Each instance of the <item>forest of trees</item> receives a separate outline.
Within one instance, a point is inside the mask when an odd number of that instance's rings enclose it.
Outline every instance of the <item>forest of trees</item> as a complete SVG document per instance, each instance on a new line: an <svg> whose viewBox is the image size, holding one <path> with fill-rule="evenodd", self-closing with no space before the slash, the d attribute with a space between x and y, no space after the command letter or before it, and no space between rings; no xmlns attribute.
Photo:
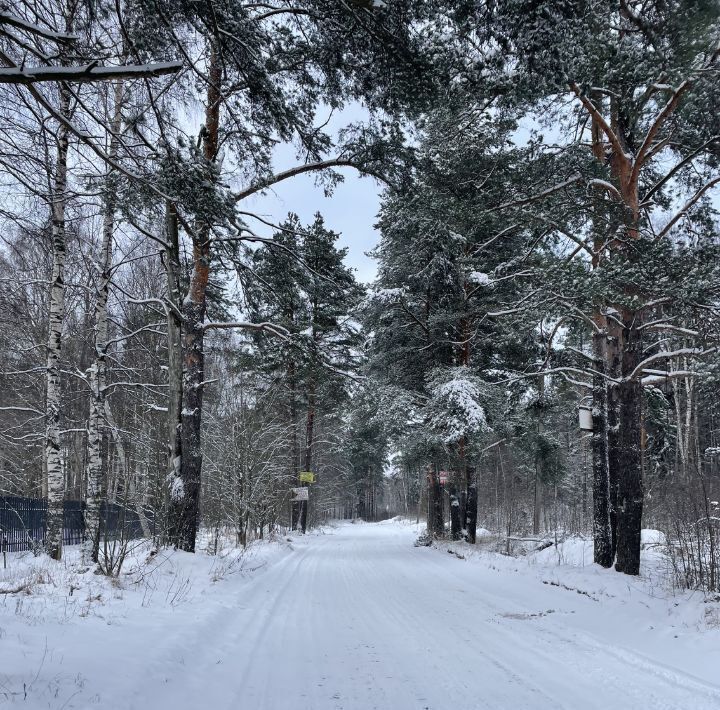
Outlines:
<svg viewBox="0 0 720 710"><path fill-rule="evenodd" d="M156 543L195 552L204 536L230 530L240 544L290 525L302 528L337 517L427 516L428 539L444 536L473 543L479 526L506 538L593 535L596 563L634 576L640 569L641 528L662 529L679 584L710 589L720 587L720 329L720 9L714 0L344 0L93 0L16 0L0 4L0 495L48 499L45 551L56 560L62 556L63 501L83 500L88 561L102 558L101 508L109 500L152 522ZM319 213L307 224L291 213L277 222L248 205L251 198L308 173L330 194L349 168L377 184L381 197L377 242L363 234L379 269L374 283L359 283L331 225ZM308 505L290 503L302 472L314 472ZM294 147L296 165L276 165L278 146ZM362 116L338 128L343 115Z"/></svg>

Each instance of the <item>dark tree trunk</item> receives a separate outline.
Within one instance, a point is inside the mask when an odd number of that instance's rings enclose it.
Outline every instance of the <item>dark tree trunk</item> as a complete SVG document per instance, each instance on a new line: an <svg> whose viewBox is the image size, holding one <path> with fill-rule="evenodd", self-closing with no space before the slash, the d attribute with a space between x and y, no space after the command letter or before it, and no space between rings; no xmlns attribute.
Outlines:
<svg viewBox="0 0 720 710"><path fill-rule="evenodd" d="M450 503L451 540L460 540L462 537L462 522L460 497L458 492L458 488L454 483L449 495Z"/></svg>
<svg viewBox="0 0 720 710"><path fill-rule="evenodd" d="M619 414L619 461L622 473L618 480L618 501L616 570L631 575L639 575L643 502L642 461L642 387L640 377L636 370L642 359L642 341L638 313L626 311L623 315L622 379L618 389L620 405Z"/></svg>
<svg viewBox="0 0 720 710"><path fill-rule="evenodd" d="M622 470L622 464L620 452L620 434L619 430L620 392L617 385L613 384L607 389L607 423L608 435L607 440L608 456L609 510L611 541L611 560L615 559L617 547L618 499L618 485ZM610 374L614 380L619 380L622 376L618 343L621 335L616 325L608 321L608 331L611 336L608 342L609 355L607 361Z"/></svg>
<svg viewBox="0 0 720 710"><path fill-rule="evenodd" d="M467 497L465 525L466 531L466 538L469 543L475 544L476 540L478 502L477 489L477 485L474 479L474 470L468 467L467 472Z"/></svg>
<svg viewBox="0 0 720 710"><path fill-rule="evenodd" d="M315 400L314 383L309 383L308 408L306 422L306 441L304 461L304 470L309 472L312 471L313 440L314 434L315 408Z"/></svg>
<svg viewBox="0 0 720 710"><path fill-rule="evenodd" d="M306 423L306 441L304 461L304 470L308 472L312 471L315 410L315 391L314 382L311 380L308 386L309 390L308 399L308 407ZM308 512L309 500L304 500L300 502L300 527L303 534L306 533ZM302 485L308 486L307 483Z"/></svg>
<svg viewBox="0 0 720 710"><path fill-rule="evenodd" d="M453 471L449 491L449 507L451 540L460 540L463 536L463 526L465 522L464 497L461 493L464 487L466 463L465 459L467 441L464 435L458 443L458 463Z"/></svg>
<svg viewBox="0 0 720 710"><path fill-rule="evenodd" d="M595 329L593 333L593 365L596 372L593 376L592 425L593 519L594 551L594 562L609 569L614 562L616 550L614 492L617 469L617 452L615 392L608 384L607 374L615 378L619 372L616 354L618 344L613 332L612 321L606 318L601 311L601 303L596 303L593 315ZM606 252L608 232L607 226L609 213L606 195L601 191L596 191L593 201L594 254L592 258L593 269L599 269ZM593 119L591 130L593 155L604 166L609 161L605 143L607 138L597 121ZM600 92L594 90L590 95L597 110L602 111L604 98ZM613 169L617 173L617 166L613 162Z"/></svg>
<svg viewBox="0 0 720 710"><path fill-rule="evenodd" d="M183 357L183 383L180 444L182 452L179 479L171 491L170 515L171 521L171 541L178 549L194 552L199 519L199 501L202 465L201 432L201 420L203 397L204 365L204 333L202 325L205 317L205 289L208 281L199 284L194 278L192 286L202 291L203 300L187 299L183 302L182 313L184 327L181 340ZM204 244L198 244L193 251L200 252L209 251ZM209 253L204 256L196 257L201 261L209 261Z"/></svg>
<svg viewBox="0 0 720 710"><path fill-rule="evenodd" d="M536 454L534 484L533 519L532 530L533 535L539 535L540 529L540 510L541 492L543 469L543 463ZM545 385L545 375L542 371L538 379L538 399L540 406L538 410L537 421L537 429L538 437L542 436L544 428Z"/></svg>
<svg viewBox="0 0 720 710"><path fill-rule="evenodd" d="M612 567L614 559L614 549L610 515L611 511L609 466L608 460L607 381L605 376L606 350L605 346L606 336L604 320L598 312L594 319L598 330L593 335L593 349L595 374L593 374L592 426L593 516L594 562L606 568Z"/></svg>
<svg viewBox="0 0 720 710"><path fill-rule="evenodd" d="M611 410L617 413L617 422L611 422L610 431L615 440L609 440L609 448L615 450L616 456L610 452L610 474L611 500L616 491L616 499L613 506L616 517L616 570L628 574L639 575L643 499L642 480L641 423L642 395L641 374L636 370L642 359L641 312L619 306L608 319L609 332L614 332L613 374L619 371L618 384L613 388L617 401L617 407L611 401ZM625 302L638 298L639 294L634 279L634 262L640 254L637 246L630 248L631 244L640 239L640 217L639 168L643 163L630 161L624 152L614 151L610 161L611 171L617 182L625 211L625 218L621 232L623 237L611 246L616 257L625 256L628 261L624 266L628 279L622 288ZM627 114L616 95L611 100L612 127L622 146L632 153L628 138Z"/></svg>
<svg viewBox="0 0 720 710"><path fill-rule="evenodd" d="M438 474L434 467L428 469L428 519L427 526L429 535L435 538L444 536L444 522L443 511L442 488L441 488Z"/></svg>
<svg viewBox="0 0 720 710"><path fill-rule="evenodd" d="M299 502L298 509L298 526L301 532L304 534L306 533L307 525L308 501L304 500ZM302 483L303 487L307 487L308 484L303 484Z"/></svg>
<svg viewBox="0 0 720 710"><path fill-rule="evenodd" d="M167 282L168 336L167 340L168 356L168 411L167 422L168 444L167 477L171 494L175 480L181 481L181 463L182 459L181 438L181 421L183 378L182 347L181 340L180 263L178 217L175 205L168 201L166 205L166 239L168 246L164 253ZM169 519L168 530L172 527L172 519Z"/></svg>
<svg viewBox="0 0 720 710"><path fill-rule="evenodd" d="M293 485L297 485L300 468L300 457L298 437L298 417L296 372L295 363L291 360L288 366L289 405L288 410L290 425L290 475ZM302 505L301 501L293 501L291 504L291 520L290 525L291 529L298 529L300 522L300 513ZM290 317L291 321L293 317L291 313Z"/></svg>
<svg viewBox="0 0 720 710"><path fill-rule="evenodd" d="M183 388L181 419L181 446L182 452L179 479L175 479L171 492L170 515L170 528L171 540L178 549L194 552L199 519L199 502L202 466L201 425L204 385L204 323L207 306L207 290L210 273L210 251L211 225L206 222L200 222L193 234L193 266L188 291L181 308L183 328L182 338ZM212 47L209 59L207 99L203 135L203 155L209 166L216 160L219 143L219 121L222 98L220 91L221 79L221 61L216 47Z"/></svg>
<svg viewBox="0 0 720 710"><path fill-rule="evenodd" d="M300 458L298 438L298 424L297 389L295 363L291 362L288 368L288 378L290 393L289 409L291 434L290 467L293 480L297 480L300 468Z"/></svg>

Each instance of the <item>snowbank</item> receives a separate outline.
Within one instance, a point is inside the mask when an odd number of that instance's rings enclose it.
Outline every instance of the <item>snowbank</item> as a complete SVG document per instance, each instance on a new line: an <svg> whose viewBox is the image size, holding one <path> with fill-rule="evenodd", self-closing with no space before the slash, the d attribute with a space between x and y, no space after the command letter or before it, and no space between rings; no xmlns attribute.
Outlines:
<svg viewBox="0 0 720 710"><path fill-rule="evenodd" d="M30 708L89 707L74 704L73 697L80 696L88 679L103 677L108 697L119 696L130 677L141 672L149 646L156 650L173 642L188 620L201 623L219 606L231 604L241 586L291 555L295 546L303 543L296 538L279 537L271 541L259 541L242 550L221 542L217 555L209 555L206 550L215 546L205 541L196 554L169 550L153 551L145 541L135 543L118 579L102 576L81 565L79 547L66 547L62 562L53 562L44 555L36 558L30 553L8 554L7 569L0 570L0 698ZM108 663L116 670L107 673Z"/></svg>
<svg viewBox="0 0 720 710"><path fill-rule="evenodd" d="M124 574L114 582L82 568L74 549L61 564L28 555L9 555L9 569L0 575L0 589L23 588L0 596L0 700L26 708L129 710L249 707L259 710L365 710L370 707L472 707L479 696L491 707L719 708L720 690L717 686L717 650L720 646L720 599L672 591L664 580L662 551L650 542L643 552L642 576L630 577L593 565L591 541L572 537L544 549L534 540L519 558L500 553L503 538L483 529L476 544L442 542L428 548L412 546L423 526L398 517L381 523L339 524L331 530L255 544L244 554L226 545L215 555L162 551L152 555L145 544L134 549ZM483 664L477 688L467 682L468 656ZM436 639L430 654L427 638Z"/></svg>
<svg viewBox="0 0 720 710"><path fill-rule="evenodd" d="M653 529L643 529L641 532L641 543L643 546L658 545L663 545L667 544L666 535L661 531Z"/></svg>
<svg viewBox="0 0 720 710"><path fill-rule="evenodd" d="M641 574L636 578L593 564L593 540L573 537L539 550L542 544L535 541L528 543L525 554L510 556L502 553L506 538L496 535L479 536L475 546L462 542L435 542L431 548L420 548L428 554L441 555L459 565L477 568L478 593L481 597L487 584L501 587L509 605L516 602L521 610L507 618L538 619L549 614L562 615L563 624L570 624L585 639L604 647L611 644L628 649L628 659L646 658L667 667L682 668L684 672L712 684L716 683L720 644L720 595L674 589L670 563L662 548L666 538L659 530L644 530L642 535Z"/></svg>

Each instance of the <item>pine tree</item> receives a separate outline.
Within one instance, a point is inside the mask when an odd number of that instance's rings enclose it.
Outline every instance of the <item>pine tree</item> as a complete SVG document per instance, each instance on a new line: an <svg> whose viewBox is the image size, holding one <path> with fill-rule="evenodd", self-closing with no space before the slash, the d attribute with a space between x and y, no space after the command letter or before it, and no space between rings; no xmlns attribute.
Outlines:
<svg viewBox="0 0 720 710"><path fill-rule="evenodd" d="M339 235L327 229L321 216L317 214L313 223L304 228L296 215L290 215L270 241L258 249L253 256L255 278L249 290L252 321L258 323L270 321L281 326L288 335L282 340L259 339L257 343L262 370L285 384L286 408L290 433L289 472L291 479L297 481L298 471L314 471L316 430L323 417L336 412L346 399L350 382L357 365L358 330L350 315L362 292L352 273L343 262L347 250L337 248L336 243ZM307 506L303 503L299 523L304 533L307 519ZM304 427L299 423L304 412Z"/></svg>

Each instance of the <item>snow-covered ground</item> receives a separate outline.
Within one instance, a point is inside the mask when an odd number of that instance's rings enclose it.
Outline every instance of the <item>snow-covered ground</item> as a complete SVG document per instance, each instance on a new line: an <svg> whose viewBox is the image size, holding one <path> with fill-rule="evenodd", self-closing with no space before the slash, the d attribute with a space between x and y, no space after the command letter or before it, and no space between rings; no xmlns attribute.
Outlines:
<svg viewBox="0 0 720 710"><path fill-rule="evenodd" d="M590 544L576 540L518 559L461 544L414 548L415 526L393 521L382 524L346 524L301 538L258 545L246 557L161 553L145 564L143 551L137 551L118 585L91 573L79 574L72 558L60 565L10 555L9 568L0 575L0 590L30 582L30 594L0 594L0 705L40 708L291 710L444 710L452 707L506 709L720 709L720 602L692 594L670 595L652 557L648 575L636 580L593 566Z"/></svg>

